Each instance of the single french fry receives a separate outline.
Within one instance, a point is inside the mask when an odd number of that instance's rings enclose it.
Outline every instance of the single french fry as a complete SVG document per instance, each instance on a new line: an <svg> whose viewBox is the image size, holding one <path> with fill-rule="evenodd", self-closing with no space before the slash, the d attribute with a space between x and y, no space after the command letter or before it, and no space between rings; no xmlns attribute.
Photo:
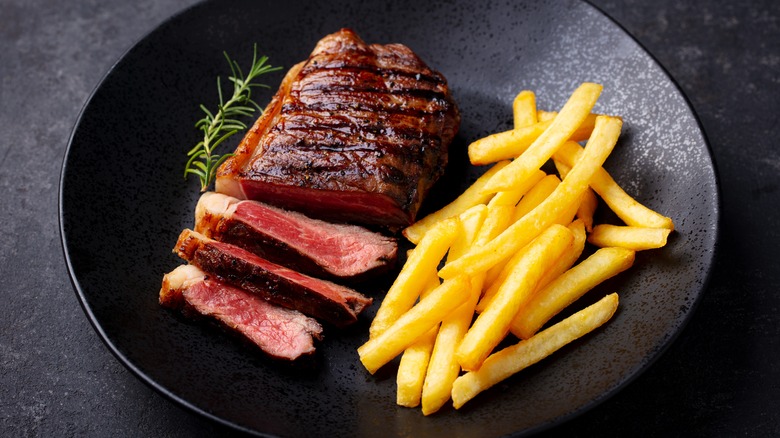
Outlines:
<svg viewBox="0 0 780 438"><path fill-rule="evenodd" d="M513 214L513 222L518 220L542 203L557 187L561 181L556 175L547 175L530 189L517 205Z"/></svg>
<svg viewBox="0 0 780 438"><path fill-rule="evenodd" d="M571 223L568 227L573 235L573 239L570 245L564 252L543 275L536 288L537 291L544 287L553 280L571 268L580 256L584 248L586 240L586 234L584 226L580 219ZM501 285L505 280L523 254L523 249L521 249L505 264L501 272L489 284L487 276L484 283L487 287L483 296L475 308L476 311L481 313L493 298Z"/></svg>
<svg viewBox="0 0 780 438"><path fill-rule="evenodd" d="M423 384L434 343L438 330L438 325L434 327L404 350L398 368L396 380L397 393L396 402L399 406L414 407L419 405L421 399ZM421 295L422 299L441 284L434 269L428 275L428 280Z"/></svg>
<svg viewBox="0 0 780 438"><path fill-rule="evenodd" d="M584 193L579 207L577 210L576 217L582 220L588 233L591 232L593 227L593 217L598 204L598 200L593 190L589 188Z"/></svg>
<svg viewBox="0 0 780 438"><path fill-rule="evenodd" d="M518 310L534 291L539 280L545 272L563 252L573 240L573 235L567 228L559 225L553 225L538 236L524 251L524 255L499 289L494 298L487 307L478 317L463 339L456 351L456 357L464 370L477 370L484 360L508 333L511 322Z"/></svg>
<svg viewBox="0 0 780 438"><path fill-rule="evenodd" d="M666 245L668 236L672 230L664 228L654 228L608 225L610 224L601 224L594 227L593 232L589 235L588 240L591 244L600 247L618 247L625 248L637 251L660 248Z"/></svg>
<svg viewBox="0 0 780 438"><path fill-rule="evenodd" d="M622 125L621 120L606 116L598 117L593 133L585 149L585 153L551 195L533 210L511 225L499 235L486 244L475 247L452 263L445 265L438 273L444 279L460 274L473 275L480 272L484 272L506 259L536 237L542 231L557 221L580 200L582 194L587 188L594 172L599 169L616 144Z"/></svg>
<svg viewBox="0 0 780 438"><path fill-rule="evenodd" d="M516 129L532 125L537 123L537 117L536 98L535 93L529 90L522 90L515 98L513 102L513 109L514 129Z"/></svg>
<svg viewBox="0 0 780 438"><path fill-rule="evenodd" d="M491 199L488 204L488 206L502 205L506 206L515 207L521 199L525 197L530 190L547 176L542 170L538 170L522 183L510 190L496 193Z"/></svg>
<svg viewBox="0 0 780 438"><path fill-rule="evenodd" d="M374 338L384 331L402 315L411 308L422 292L423 284L420 280L431 269L436 269L458 233L461 225L457 216L439 222L424 236L420 243L412 252L382 302L373 320L369 330L370 337Z"/></svg>
<svg viewBox="0 0 780 438"><path fill-rule="evenodd" d="M555 111L537 110L537 119L540 123L541 122L549 121L553 119L557 116L558 112Z"/></svg>
<svg viewBox="0 0 780 438"><path fill-rule="evenodd" d="M580 311L560 322L530 338L493 354L486 359L479 370L466 373L454 382L451 395L454 407L458 409L481 392L547 357L565 345L591 332L602 325L612 317L618 306L618 295L613 293L605 297L596 303Z"/></svg>
<svg viewBox="0 0 780 438"><path fill-rule="evenodd" d="M402 234L411 242L418 245L423 236L440 221L460 214L473 206L488 202L492 195L483 193L483 188L493 175L510 163L507 161L500 161L495 164L474 182L474 183L452 202L441 209L424 217L402 231Z"/></svg>
<svg viewBox="0 0 780 438"><path fill-rule="evenodd" d="M445 281L417 304L398 318L391 326L374 338L370 338L367 342L358 348L359 358L366 369L372 374L399 354L421 336L426 333L469 298L470 282L468 277L461 275Z"/></svg>
<svg viewBox="0 0 780 438"><path fill-rule="evenodd" d="M468 147L468 153L469 159L472 165L483 165L504 160L515 158L524 153L552 124L552 120L549 120L531 125L489 135L472 142Z"/></svg>
<svg viewBox="0 0 780 438"><path fill-rule="evenodd" d="M638 202L624 191L609 174L605 169L601 168L595 172L591 181L591 187L604 201L615 214L628 225L639 227L674 229L673 221L669 218L660 214ZM575 163L583 151L578 145L570 144L566 148L562 148L554 154L554 159L570 167Z"/></svg>
<svg viewBox="0 0 780 438"><path fill-rule="evenodd" d="M527 339L534 335L542 326L561 311L599 284L632 266L635 258L635 251L627 249L610 247L600 249L583 261L558 277L537 293L520 309L512 322L510 331L520 338Z"/></svg>
<svg viewBox="0 0 780 438"><path fill-rule="evenodd" d="M569 99L547 129L519 156L509 164L492 176L483 189L483 192L493 193L509 189L530 177L531 173L539 169L587 118L596 102L603 87L599 84L589 83L583 83L574 91Z"/></svg>
<svg viewBox="0 0 780 438"><path fill-rule="evenodd" d="M568 139L570 141L578 142L587 140L590 136L595 125L595 120L600 114L591 113ZM538 121L542 122L554 119L558 112L540 111L537 112ZM611 116L618 118L622 118L618 116Z"/></svg>
<svg viewBox="0 0 780 438"><path fill-rule="evenodd" d="M512 213L514 209L512 206L502 205L495 205L491 206L488 206L488 212L476 238L476 245L477 245L483 242L488 242L504 231L511 222ZM450 263L455 263L457 259L453 259ZM467 249L470 251L471 247Z"/></svg>
<svg viewBox="0 0 780 438"><path fill-rule="evenodd" d="M467 251L473 243L489 212L489 207L483 204L479 204L467 210L459 215L460 223L460 231L454 240L447 254L447 262L455 259Z"/></svg>
<svg viewBox="0 0 780 438"><path fill-rule="evenodd" d="M500 288L505 282L510 273L514 271L517 265L526 255L529 245L524 246L526 247L521 248L510 258L504 262L493 267L486 273L483 287L487 286L482 297L475 307L475 312L482 313L493 299ZM490 279L490 283L488 283L488 274L500 268L500 272L495 277Z"/></svg>
<svg viewBox="0 0 780 438"><path fill-rule="evenodd" d="M586 232L582 220L575 220L569 224L568 228L573 234L574 238L570 247L555 263L544 275L540 281L537 290L547 286L553 280L565 272L573 266L579 258L584 249L586 241Z"/></svg>
<svg viewBox="0 0 780 438"><path fill-rule="evenodd" d="M420 403L424 381L437 333L439 328L435 326L404 350L399 365L396 381L397 390L396 395L396 402L399 406L412 407L417 407Z"/></svg>

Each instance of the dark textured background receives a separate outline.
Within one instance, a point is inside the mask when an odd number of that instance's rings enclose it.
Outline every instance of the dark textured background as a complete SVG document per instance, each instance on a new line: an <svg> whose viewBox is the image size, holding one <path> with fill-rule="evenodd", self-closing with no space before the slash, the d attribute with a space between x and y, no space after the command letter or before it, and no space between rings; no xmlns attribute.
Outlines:
<svg viewBox="0 0 780 438"><path fill-rule="evenodd" d="M671 347L649 370L607 402L547 433L569 436L780 436L780 341L780 264L778 259L780 208L780 154L778 121L780 89L780 3L774 0L746 2L710 1L597 1L593 2L628 30L664 65L689 97L710 140L721 181L722 209L720 242L711 283L686 329ZM228 431L178 408L133 377L105 348L84 315L71 287L62 255L57 222L57 195L59 172L68 137L81 107L104 73L131 45L169 16L193 2L184 0L98 1L0 0L0 279L0 436L213 436Z"/></svg>

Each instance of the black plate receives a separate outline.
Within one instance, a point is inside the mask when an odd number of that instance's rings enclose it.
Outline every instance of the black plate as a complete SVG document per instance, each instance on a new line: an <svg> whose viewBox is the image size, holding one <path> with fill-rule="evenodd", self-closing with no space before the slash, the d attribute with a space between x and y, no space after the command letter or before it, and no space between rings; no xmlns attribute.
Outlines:
<svg viewBox="0 0 780 438"><path fill-rule="evenodd" d="M94 91L73 132L61 175L60 214L63 245L75 289L87 315L113 354L144 382L189 409L242 430L273 435L298 436L320 431L326 435L437 435L482 436L535 431L571 418L612 395L655 360L682 328L704 288L712 262L717 231L718 193L715 173L704 135L687 101L667 74L627 33L591 5L577 1L537 2L436 2L400 1L385 5L342 2L313 3L291 0L270 2L240 1L202 3L171 18L126 53ZM393 369L371 376L360 366L355 349L366 339L369 317L343 333L329 328L313 368L292 370L265 360L252 349L208 326L185 322L159 307L156 301L162 275L180 263L170 250L182 228L191 226L197 183L181 179L186 152L199 138L192 125L199 116L198 104L215 105L215 76L225 74L224 49L246 66L255 42L274 64L289 67L306 57L319 38L344 26L354 28L367 42L404 42L447 77L463 115L462 129L452 149L452 165L445 180L432 194L428 208L451 199L481 171L465 166L465 145L472 139L510 127L512 98L521 89L536 90L540 107L557 109L580 82L593 80L606 86L596 110L624 116L624 135L606 166L626 189L647 205L673 217L678 228L665 249L640 254L632 270L607 286L621 293L621 308L609 325L471 401L459 412L449 407L426 419L418 409L396 408ZM275 89L283 73L265 78Z"/></svg>

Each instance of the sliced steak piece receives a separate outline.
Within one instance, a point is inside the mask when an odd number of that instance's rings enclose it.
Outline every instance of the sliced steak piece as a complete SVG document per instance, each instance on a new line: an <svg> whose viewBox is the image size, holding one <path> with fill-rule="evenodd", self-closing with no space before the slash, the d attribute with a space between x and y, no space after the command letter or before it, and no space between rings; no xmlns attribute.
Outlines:
<svg viewBox="0 0 780 438"><path fill-rule="evenodd" d="M317 321L297 311L273 305L257 296L209 277L202 271L193 265L182 265L164 276L159 298L161 305L189 314L193 313L214 319L223 326L242 335L256 345L264 352L272 357L291 361L315 352L314 339L321 339L323 329Z"/></svg>
<svg viewBox="0 0 780 438"><path fill-rule="evenodd" d="M225 282L250 292L272 303L296 310L339 327L344 327L357 321L357 317L373 300L352 289L327 281L308 276L271 262L237 246L207 238L203 235L194 231L185 229L180 235L174 251L183 259Z"/></svg>
<svg viewBox="0 0 780 438"><path fill-rule="evenodd" d="M448 148L459 127L460 117L444 77L430 68L406 46L400 44L368 45L349 29L343 29L320 40L308 59L292 68L285 77L280 88L262 115L248 132L231 158L225 161L217 173L216 191L241 199L252 199L303 212L316 218L400 228L413 222L423 199L433 184L442 174L446 165Z"/></svg>
<svg viewBox="0 0 780 438"><path fill-rule="evenodd" d="M209 192L202 195L197 205L195 230L210 238L239 246L271 261L313 276L338 280L360 280L388 270L395 265L398 243L393 239L355 225L334 224L310 218L300 213L288 211L255 201L244 201L218 193Z"/></svg>

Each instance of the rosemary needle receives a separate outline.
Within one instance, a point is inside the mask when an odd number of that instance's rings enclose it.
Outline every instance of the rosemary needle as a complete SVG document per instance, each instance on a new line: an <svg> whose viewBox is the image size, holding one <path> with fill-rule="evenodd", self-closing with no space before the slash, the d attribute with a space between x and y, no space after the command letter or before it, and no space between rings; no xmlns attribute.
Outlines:
<svg viewBox="0 0 780 438"><path fill-rule="evenodd" d="M227 78L233 85L233 92L228 100L224 100L221 79L217 76L217 86L219 102L216 112L209 111L202 103L199 108L204 112L204 117L196 122L195 127L203 132L203 139L188 152L188 161L185 167L184 178L190 173L199 177L202 192L206 191L214 179L218 168L223 161L233 155L232 153L217 155L214 150L228 138L240 131L245 130L248 126L239 118L252 116L256 108L262 114L263 110L251 97L252 88L269 88L266 84L252 83L258 76L282 69L266 64L268 58L264 56L257 58L257 45L255 44L251 68L245 76L236 62L229 57L227 53L223 52L231 70L231 75Z"/></svg>

